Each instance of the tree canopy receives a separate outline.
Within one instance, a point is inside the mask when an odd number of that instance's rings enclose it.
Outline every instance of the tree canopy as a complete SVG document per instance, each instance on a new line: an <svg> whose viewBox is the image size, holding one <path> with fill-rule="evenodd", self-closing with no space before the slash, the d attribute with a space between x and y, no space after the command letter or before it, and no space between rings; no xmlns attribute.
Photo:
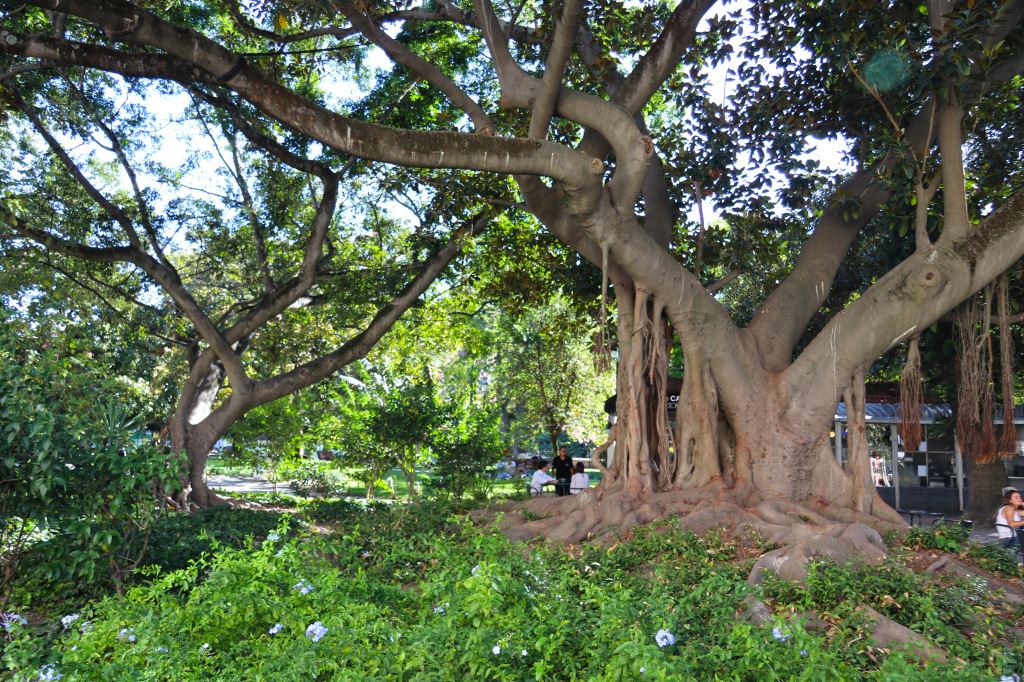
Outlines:
<svg viewBox="0 0 1024 682"><path fill-rule="evenodd" d="M1024 252L1020 99L1024 51L1021 2L770 2L716 6L710 1L495 6L488 0L424 4L323 2L159 2L42 0L6 7L0 44L6 144L20 153L2 179L5 249L68 262L86 261L124 296L174 314L157 318L188 352L188 369L171 429L174 444L189 451L197 497L205 452L246 411L323 379L367 352L455 258L464 239L506 219L543 228L543 236L515 230L482 237L500 254L480 288L549 281L551 267L590 264L575 281L601 290L602 310L614 309L618 368L616 456L601 485L602 514L579 512L566 521L526 523L522 532L578 539L604 523L637 523L670 510L643 501L661 491L687 509L697 494L751 506L803 502L875 525L900 522L869 487L863 434L856 437L849 466L841 468L828 453L827 430L837 402L844 397L856 422L868 365L913 338L1020 260ZM190 150L216 149L222 181L187 191L186 176L153 154L151 100L158 93L185 103L180 134ZM686 370L678 419L670 427L663 410L670 338L681 346ZM811 152L827 138L845 149L847 167L832 170ZM417 216L410 226L382 213L382 201L399 203ZM551 236L574 250L575 260L550 254ZM758 507L759 522L780 526L779 510ZM392 62L386 69L369 66L379 53ZM724 219L716 224L702 214L713 206Z"/></svg>

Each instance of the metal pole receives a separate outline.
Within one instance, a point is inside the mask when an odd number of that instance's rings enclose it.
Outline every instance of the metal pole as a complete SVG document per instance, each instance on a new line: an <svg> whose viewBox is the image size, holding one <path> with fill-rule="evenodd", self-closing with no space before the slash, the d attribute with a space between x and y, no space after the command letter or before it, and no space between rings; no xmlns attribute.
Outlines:
<svg viewBox="0 0 1024 682"><path fill-rule="evenodd" d="M958 493L959 509L962 515L964 508L964 485L963 462L962 453L956 438L954 436L954 445L955 467Z"/></svg>
<svg viewBox="0 0 1024 682"><path fill-rule="evenodd" d="M898 449L898 440L897 427L894 423L890 425L891 443L891 458L893 469L892 484L894 488L894 502L897 509L901 508L900 501L899 474Z"/></svg>
<svg viewBox="0 0 1024 682"><path fill-rule="evenodd" d="M835 457L838 464L842 467L842 455L843 451L842 444L842 430L840 421L836 420L834 423L835 441Z"/></svg>

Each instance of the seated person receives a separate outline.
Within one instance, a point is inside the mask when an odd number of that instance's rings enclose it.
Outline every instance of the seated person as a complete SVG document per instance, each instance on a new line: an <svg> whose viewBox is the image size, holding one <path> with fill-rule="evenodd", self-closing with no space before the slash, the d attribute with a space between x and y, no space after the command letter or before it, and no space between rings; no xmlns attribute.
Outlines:
<svg viewBox="0 0 1024 682"><path fill-rule="evenodd" d="M995 522L997 533L1002 547L1018 546L1020 542L1016 532L1018 528L1024 527L1021 510L1023 506L1020 492L1014 489L1005 490L1004 505L997 511Z"/></svg>
<svg viewBox="0 0 1024 682"><path fill-rule="evenodd" d="M576 495L589 488L589 477L585 472L583 462L577 462L575 465L574 473L571 478L569 491L571 495Z"/></svg>
<svg viewBox="0 0 1024 682"><path fill-rule="evenodd" d="M550 476L547 472L549 465L547 461L542 461L539 466L533 474L530 482L529 489L531 495L537 495L541 493L543 485L552 485L556 483L556 479Z"/></svg>

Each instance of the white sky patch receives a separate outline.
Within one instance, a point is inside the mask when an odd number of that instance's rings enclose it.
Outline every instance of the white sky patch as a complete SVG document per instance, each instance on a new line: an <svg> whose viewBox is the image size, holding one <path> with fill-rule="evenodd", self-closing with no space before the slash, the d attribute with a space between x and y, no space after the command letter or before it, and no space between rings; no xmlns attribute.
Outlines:
<svg viewBox="0 0 1024 682"><path fill-rule="evenodd" d="M729 106L736 95L736 80L729 75L730 70L735 71L742 62L742 42L745 36L737 35L730 40L733 50L729 58L708 71L708 86L705 92L712 101L724 106ZM799 156L800 160L816 159L822 172L839 174L851 171L855 167L847 157L849 141L841 139L808 138L810 151ZM746 14L752 9L752 0L726 0L707 13L698 25L697 33L708 32L712 19L727 13L733 14L738 10ZM781 174L751 164L749 153L741 153L736 161L741 174L767 173L777 188L784 185ZM714 222L720 215L712 197L703 201L703 210L705 225ZM766 76L778 76L779 70L773 63L761 62L757 65ZM695 224L699 222L698 210L694 206L686 216ZM811 55L801 48L797 53L799 59L810 59ZM786 210L780 207L776 210L781 214Z"/></svg>

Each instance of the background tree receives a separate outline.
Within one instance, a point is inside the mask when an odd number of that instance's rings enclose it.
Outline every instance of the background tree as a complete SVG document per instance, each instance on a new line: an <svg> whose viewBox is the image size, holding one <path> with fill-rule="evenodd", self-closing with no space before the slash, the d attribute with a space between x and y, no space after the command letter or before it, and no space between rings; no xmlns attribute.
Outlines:
<svg viewBox="0 0 1024 682"><path fill-rule="evenodd" d="M614 392L613 376L606 358L602 372L601 357L595 354L595 341L598 331L594 323L565 297L556 295L544 304L530 307L513 316L506 313L499 316L494 334L495 363L493 375L494 391L512 415L511 432L517 443L531 443L538 432L546 434L554 451L562 434L569 433L576 441L602 441L608 416L603 411L604 400Z"/></svg>

